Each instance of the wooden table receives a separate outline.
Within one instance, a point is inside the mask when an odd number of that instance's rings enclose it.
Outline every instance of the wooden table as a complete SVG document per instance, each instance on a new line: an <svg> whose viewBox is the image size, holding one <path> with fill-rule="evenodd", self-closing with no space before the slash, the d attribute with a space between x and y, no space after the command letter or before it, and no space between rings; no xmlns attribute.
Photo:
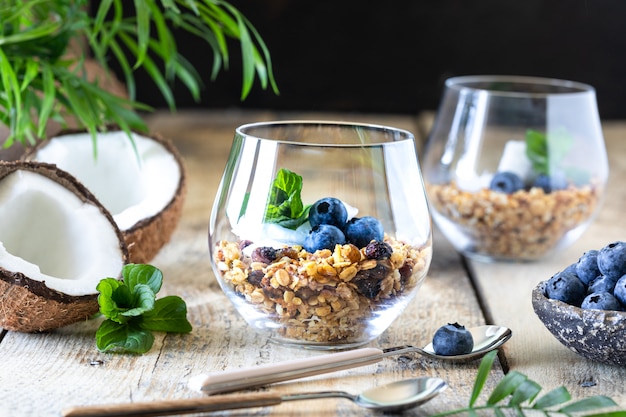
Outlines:
<svg viewBox="0 0 626 417"><path fill-rule="evenodd" d="M188 193L181 222L170 242L152 262L164 272L165 282L159 297L169 294L180 295L187 303L193 330L189 335L159 334L152 350L144 355L102 354L96 349L94 335L100 321L96 319L43 334L25 334L4 331L0 335L0 416L59 416L62 409L77 405L134 402L167 399L197 398L202 395L187 388L189 378L200 373L275 362L285 358L303 358L324 353L279 346L255 335L237 314L219 288L211 270L207 246L207 230L210 211L236 126L248 122L283 119L322 119L362 121L406 128L422 138L429 127L423 118L385 115L276 113L230 110L181 112L175 115L157 113L148 117L151 128L172 140L183 155L188 175ZM513 337L505 346L490 375L485 392L490 392L505 371L516 370L539 382L547 390L564 384L575 398L597 394L608 394L626 408L626 369L593 363L574 354L558 343L542 325L532 310L530 293L534 285L575 260L586 250L600 247L611 241L623 239L626 222L621 207L626 195L621 179L626 178L626 142L621 139L626 132L625 123L605 123L605 133L612 172L602 213L580 240L569 249L541 262L522 264L485 264L462 259L438 231L434 231L434 257L428 276L418 296L398 320L371 346L386 347L411 343L421 345L429 342L435 330L444 323L458 321L468 326L492 323L508 326L513 330ZM406 415L427 415L464 406L469 399L478 363L458 364L437 362L414 355L385 358L377 364L272 386L264 391L285 393L312 390L341 389L355 393L370 387L401 378L419 376L438 376L449 382L449 389L429 403ZM290 402L272 408L245 410L234 415L365 415L369 413L344 399L311 402Z"/></svg>

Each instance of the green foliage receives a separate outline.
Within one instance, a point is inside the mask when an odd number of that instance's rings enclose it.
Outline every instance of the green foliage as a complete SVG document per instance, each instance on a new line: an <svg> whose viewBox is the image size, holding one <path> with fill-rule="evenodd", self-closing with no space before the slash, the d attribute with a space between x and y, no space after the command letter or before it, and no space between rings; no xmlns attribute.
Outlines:
<svg viewBox="0 0 626 417"><path fill-rule="evenodd" d="M113 278L106 278L100 281L97 287L99 293L98 300L100 311L106 318L96 332L96 340L97 348L102 351L137 353L144 353L150 350L154 341L153 331L180 333L186 333L192 330L191 326L186 317L187 311L185 302L178 296L169 296L156 300L156 294L160 290L162 283L162 274L160 270L150 265L130 264L123 267L123 282Z"/></svg>
<svg viewBox="0 0 626 417"><path fill-rule="evenodd" d="M536 173L549 175L554 171L559 168L562 161L573 145L573 138L565 130L556 130L548 135L535 130L529 129L526 133L526 153L532 164L533 169Z"/></svg>
<svg viewBox="0 0 626 417"><path fill-rule="evenodd" d="M303 184L302 177L299 175L286 169L280 169L272 185L265 213L264 221L270 223L276 223L286 228L295 229L306 221L308 216L308 211L311 206L304 206L301 197L301 192Z"/></svg>
<svg viewBox="0 0 626 417"><path fill-rule="evenodd" d="M483 389L498 352L493 350L483 358L479 366L472 393L467 407L437 414L433 417L464 414L471 416L476 416L478 411L489 411L495 416L514 415L520 416L533 415L557 416L600 417L626 417L626 411L611 411L603 412L599 410L618 406L611 398L600 395L592 396L581 400L573 401L570 394L565 387L561 386L539 397L542 387L536 382L528 379L526 375L512 370L502 378L489 396L484 405L475 405Z"/></svg>
<svg viewBox="0 0 626 417"><path fill-rule="evenodd" d="M185 31L204 41L211 50L213 59L212 78L229 65L228 38L240 42L243 62L242 100L246 98L257 78L265 90L270 85L274 92L278 92L273 75L269 51L255 28L236 8L222 0L133 0L134 15L125 15L122 0L103 0L93 3L88 0L5 0L0 5L0 121L11 130L4 147L10 147L14 142L31 143L45 136L45 128L52 119L64 125L70 116L80 125L90 131L95 139L95 132L115 123L127 132L131 129L146 130L145 125L138 113L151 108L135 100L135 71L141 67L147 72L171 108L176 107L171 82L178 80L187 87L195 99L200 99L201 79L193 66L179 53L172 29ZM71 44L83 41L97 62L108 72L110 59L115 59L122 70L130 99L119 98L100 87L100 80L88 81L84 57L68 55Z"/></svg>

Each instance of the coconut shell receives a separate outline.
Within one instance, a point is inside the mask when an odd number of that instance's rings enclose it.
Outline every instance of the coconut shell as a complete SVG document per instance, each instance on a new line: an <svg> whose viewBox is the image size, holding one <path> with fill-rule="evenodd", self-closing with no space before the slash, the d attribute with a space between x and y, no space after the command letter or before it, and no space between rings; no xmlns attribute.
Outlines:
<svg viewBox="0 0 626 417"><path fill-rule="evenodd" d="M68 295L47 287L44 282L31 279L19 271L9 271L4 268L0 267L0 327L8 330L24 332L40 332L54 329L85 320L98 311L97 294L94 288L94 293L77 296ZM81 201L96 206L109 223L118 237L121 256L124 264L128 263L128 250L123 236L110 214L86 188L73 176L51 164L19 161L9 162L0 161L0 181L13 172L20 170L31 171L49 178L75 194Z"/></svg>
<svg viewBox="0 0 626 417"><path fill-rule="evenodd" d="M169 241L180 220L186 195L186 172L181 156L173 144L169 141L157 134L147 134L143 132L134 131L134 133L144 138L152 139L163 146L166 150L172 154L180 169L180 177L176 192L164 209L155 215L141 220L128 229L121 231L129 251L129 262L140 264L149 263ZM66 135L85 133L85 129L67 129L44 141L40 142L34 147L29 149L24 155L23 160L30 160L35 157L37 151L53 138ZM114 126L110 126L106 132L120 130Z"/></svg>
<svg viewBox="0 0 626 417"><path fill-rule="evenodd" d="M180 169L180 177L176 192L170 201L162 211L151 217L141 220L130 228L122 231L127 245L129 249L130 258L130 262L135 263L149 263L169 241L180 220L186 195L186 172L180 155L172 143L164 139L157 135L148 136L142 135L144 137L148 137L156 141L165 147L174 157Z"/></svg>

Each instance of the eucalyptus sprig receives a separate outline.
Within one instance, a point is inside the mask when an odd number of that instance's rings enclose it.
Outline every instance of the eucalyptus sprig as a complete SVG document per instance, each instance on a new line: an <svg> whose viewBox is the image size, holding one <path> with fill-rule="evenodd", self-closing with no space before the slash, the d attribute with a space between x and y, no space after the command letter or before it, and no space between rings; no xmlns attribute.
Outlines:
<svg viewBox="0 0 626 417"><path fill-rule="evenodd" d="M567 389L563 386L554 389L539 397L542 388L539 384L520 372L512 371L505 375L499 382L489 396L485 404L477 406L477 401L483 389L498 351L493 351L486 355L480 364L468 406L463 408L436 414L432 417L438 417L463 414L475 416L477 411L490 411L496 416L505 416L505 410L519 416L533 415L556 416L601 417L626 417L626 411L601 411L618 405L608 396L597 395L574 401Z"/></svg>
<svg viewBox="0 0 626 417"><path fill-rule="evenodd" d="M90 131L95 139L95 132L113 123L128 131L132 129L146 130L145 124L137 112L150 110L149 106L136 101L135 72L141 67L150 76L171 108L175 108L175 99L171 87L173 81L178 80L199 100L202 81L196 69L179 52L172 30L177 29L190 33L207 44L203 53L212 58L212 78L229 65L228 38L241 44L243 72L241 99L246 99L257 77L264 89L269 86L278 93L272 70L270 54L261 37L249 20L225 0L101 0L97 2L85 0L7 0L0 3L0 121L10 129L4 146L9 147L16 141L25 144L44 137L48 123L53 119L65 127L70 116L80 126ZM116 60L122 70L129 98L115 96L100 86L100 80L88 80L84 52L73 53L72 48L82 43L106 73L110 73L110 59ZM133 6L133 12L128 12L124 4Z"/></svg>

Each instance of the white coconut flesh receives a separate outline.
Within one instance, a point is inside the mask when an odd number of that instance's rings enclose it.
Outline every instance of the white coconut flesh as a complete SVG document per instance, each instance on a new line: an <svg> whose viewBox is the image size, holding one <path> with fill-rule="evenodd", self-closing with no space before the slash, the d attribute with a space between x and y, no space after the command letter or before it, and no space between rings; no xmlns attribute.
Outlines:
<svg viewBox="0 0 626 417"><path fill-rule="evenodd" d="M102 278L119 276L124 263L120 248L119 236L115 227L97 206L84 202L71 191L45 176L30 171L16 170L0 180L0 266L8 271L19 272L31 279L45 283L46 287L71 296L95 294L98 283Z"/></svg>
<svg viewBox="0 0 626 417"><path fill-rule="evenodd" d="M131 141L127 133L122 131L98 133L97 156L93 157L94 151L92 139L90 133L81 133L65 135L53 138L37 151L33 160L55 164L61 169L71 174L84 184L108 210L121 230L127 230L140 221L158 214L171 202L177 191L182 173L176 157L157 141L134 133Z"/></svg>

